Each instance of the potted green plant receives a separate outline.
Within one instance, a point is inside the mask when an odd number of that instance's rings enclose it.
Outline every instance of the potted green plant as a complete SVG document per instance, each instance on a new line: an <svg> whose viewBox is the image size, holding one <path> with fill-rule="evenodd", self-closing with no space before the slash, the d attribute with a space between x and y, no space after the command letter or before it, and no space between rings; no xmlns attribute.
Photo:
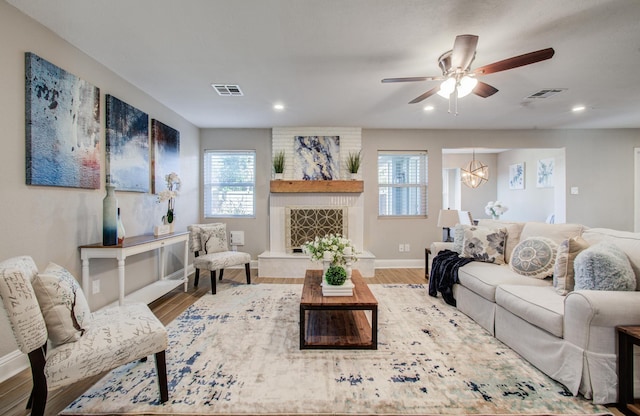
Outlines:
<svg viewBox="0 0 640 416"><path fill-rule="evenodd" d="M361 165L362 158L361 151L359 151L356 153L349 152L346 163L348 171L351 175L352 179L356 179L359 170Z"/></svg>
<svg viewBox="0 0 640 416"><path fill-rule="evenodd" d="M284 173L285 156L285 152L283 151L278 151L273 158L273 167L276 179L282 179L283 171Z"/></svg>
<svg viewBox="0 0 640 416"><path fill-rule="evenodd" d="M325 278L327 283L333 286L337 286L341 285L345 283L347 279L347 273L344 267L336 265L331 265L327 270Z"/></svg>

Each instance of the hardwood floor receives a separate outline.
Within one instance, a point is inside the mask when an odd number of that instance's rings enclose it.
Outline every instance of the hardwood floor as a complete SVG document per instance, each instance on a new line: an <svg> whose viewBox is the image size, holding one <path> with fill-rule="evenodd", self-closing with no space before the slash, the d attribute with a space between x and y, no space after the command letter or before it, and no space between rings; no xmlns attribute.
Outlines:
<svg viewBox="0 0 640 416"><path fill-rule="evenodd" d="M207 273L202 274L198 288L193 287L193 276L189 277L191 281L189 289L186 293L180 287L148 305L163 324L167 325L202 296L210 291L210 280ZM30 413L25 407L31 391L32 383L30 370L27 369L0 384L0 415L9 416L24 416ZM49 392L45 415L56 415L75 399L100 379L103 376L95 376L62 389ZM375 284L415 284L426 283L424 276L424 269L377 269L374 277L366 279L368 283ZM252 283L297 284L302 284L305 278L259 278L255 276L256 270L252 270ZM230 269L224 271L224 281L246 282L244 270L236 269Z"/></svg>

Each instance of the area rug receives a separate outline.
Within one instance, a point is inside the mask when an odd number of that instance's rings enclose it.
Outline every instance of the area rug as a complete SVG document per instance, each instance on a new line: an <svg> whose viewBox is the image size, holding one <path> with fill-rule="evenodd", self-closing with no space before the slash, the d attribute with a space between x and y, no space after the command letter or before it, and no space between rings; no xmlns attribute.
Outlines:
<svg viewBox="0 0 640 416"><path fill-rule="evenodd" d="M158 403L158 388L154 361L130 363L111 372L63 411L63 415L94 414L170 414L175 415L242 414L385 414L607 414L607 409L573 396L562 386L544 375L464 315L438 298L430 298L424 285L369 285L379 302L379 350L300 350L298 322L301 285L255 284L221 286L216 295L205 295L168 326L169 338L167 360L170 400L164 404Z"/></svg>

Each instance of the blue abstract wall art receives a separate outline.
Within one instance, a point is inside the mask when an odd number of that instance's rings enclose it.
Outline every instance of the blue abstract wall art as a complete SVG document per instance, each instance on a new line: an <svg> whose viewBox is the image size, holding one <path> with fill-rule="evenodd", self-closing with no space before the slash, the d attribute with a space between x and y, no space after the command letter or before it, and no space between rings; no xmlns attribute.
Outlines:
<svg viewBox="0 0 640 416"><path fill-rule="evenodd" d="M296 136L294 142L294 152L296 156L296 161L295 166L296 172L296 176L304 180L330 180L339 179L339 160L340 140L339 136Z"/></svg>
<svg viewBox="0 0 640 416"><path fill-rule="evenodd" d="M538 160L537 165L537 178L536 185L538 188L542 188L553 187L554 185L553 177L554 173L554 158L549 158L545 159Z"/></svg>
<svg viewBox="0 0 640 416"><path fill-rule="evenodd" d="M94 189L99 189L102 152L100 148L100 92L98 88L32 53L26 52L25 59L26 180L26 184Z"/></svg>
<svg viewBox="0 0 640 416"><path fill-rule="evenodd" d="M170 127L155 119L152 119L152 140L153 146L152 159L153 185L152 193L156 194L166 188L165 176L173 172L180 174L180 132Z"/></svg>
<svg viewBox="0 0 640 416"><path fill-rule="evenodd" d="M147 114L111 95L106 95L106 147L107 177L106 182L115 186L117 191L149 192L149 118Z"/></svg>

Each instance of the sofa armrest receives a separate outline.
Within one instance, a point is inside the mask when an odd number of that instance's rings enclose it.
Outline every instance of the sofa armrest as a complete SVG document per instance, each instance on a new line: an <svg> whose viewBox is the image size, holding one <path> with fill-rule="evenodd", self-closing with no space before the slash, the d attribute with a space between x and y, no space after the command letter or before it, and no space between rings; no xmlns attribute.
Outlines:
<svg viewBox="0 0 640 416"><path fill-rule="evenodd" d="M446 249L452 250L453 246L453 242L432 242L429 248L430 248L430 253L428 261L428 267L429 273L431 270L432 262L434 257L441 251L445 250Z"/></svg>
<svg viewBox="0 0 640 416"><path fill-rule="evenodd" d="M569 293L565 298L564 333L565 340L585 350L605 354L616 354L616 332L615 327L621 325L640 325L640 291L612 291L580 290Z"/></svg>

